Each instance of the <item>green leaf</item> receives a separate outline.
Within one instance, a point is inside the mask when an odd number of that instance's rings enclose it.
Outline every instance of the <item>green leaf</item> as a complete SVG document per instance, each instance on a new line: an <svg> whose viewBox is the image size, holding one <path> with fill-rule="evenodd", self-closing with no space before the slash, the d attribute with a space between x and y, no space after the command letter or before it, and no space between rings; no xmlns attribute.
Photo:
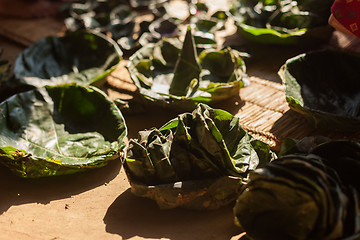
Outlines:
<svg viewBox="0 0 360 240"><path fill-rule="evenodd" d="M14 95L0 104L0 113L3 117L0 120L0 163L8 167L19 176L32 178L57 175L67 174L103 166L110 160L119 159L125 145L124 140L127 134L127 129L121 113L114 103L99 90L94 87L84 87L74 84L65 84L56 86L49 86L32 90Z"/></svg>
<svg viewBox="0 0 360 240"><path fill-rule="evenodd" d="M359 97L360 81L359 83L360 73L356 70L360 62L360 58L358 54L331 50L321 50L299 55L286 61L279 71L279 75L285 87L286 98L291 109L295 110L307 118L316 128L339 131L353 131L360 128L360 118Z"/></svg>
<svg viewBox="0 0 360 240"><path fill-rule="evenodd" d="M219 77L222 78L227 78L229 79L234 72L236 68L240 68L244 66L243 62L239 62L241 63L240 67L237 61L234 61L235 57L233 52L228 48L225 49L220 51L209 50L207 51L203 51L199 57L199 60L203 69L205 69L209 70L210 74L210 75L214 75Z"/></svg>
<svg viewBox="0 0 360 240"><path fill-rule="evenodd" d="M146 179L147 182L153 182L162 177L166 181L176 181L178 178L168 158L170 149L169 143L169 139L172 139L172 133L168 131L168 135L162 135L157 129L153 129L148 131L147 130L139 132L139 140L138 142L132 139L130 140L129 149L126 159L126 161L130 170L129 173L134 179ZM145 171L140 170L144 169Z"/></svg>
<svg viewBox="0 0 360 240"><path fill-rule="evenodd" d="M328 24L328 19L331 12L332 0L322 0L304 1L300 0L286 1L265 1L243 0L241 1L233 1L230 12L240 33L246 38L252 41L265 44L286 44L290 45L299 44L312 44L325 43L330 37L333 30Z"/></svg>
<svg viewBox="0 0 360 240"><path fill-rule="evenodd" d="M224 22L219 19L212 18L208 19L200 18L192 18L192 21L195 26L195 30L197 30L201 32L214 33L215 33L223 27L224 23Z"/></svg>
<svg viewBox="0 0 360 240"><path fill-rule="evenodd" d="M149 44L139 50L130 57L127 67L134 84L137 86L145 104L152 104L163 107L174 108L180 108L186 110L193 110L198 103L205 103L209 104L226 99L235 95L239 94L240 88L247 86L249 83L246 72L246 68L240 52L229 48L222 50L207 48L196 58L196 53L191 35L190 29L187 34L187 39L183 44L183 49L180 50L182 44L178 38L168 39L165 38L155 44ZM215 66L221 62L220 68Z"/></svg>
<svg viewBox="0 0 360 240"><path fill-rule="evenodd" d="M47 85L54 85L71 82L87 85L100 85L104 83L100 81L115 69L120 60L122 53L117 44L107 37L99 33L83 31L68 32L64 37L50 36L41 39L26 49L17 57L14 68L14 72L17 85L28 85L36 87L41 87Z"/></svg>
<svg viewBox="0 0 360 240"><path fill-rule="evenodd" d="M124 163L124 168L128 177L134 193L143 196L149 197L156 200L161 207L169 208L180 206L184 207L197 206L198 203L191 204L193 197L186 199L173 199L172 194L182 190L174 188L175 184L194 185L206 181L210 186L216 182L231 178L233 183L229 186L217 186L221 189L213 189L215 192L209 192L209 199L203 199L204 203L209 201L210 206L214 196L223 191L223 204L228 204L229 199L236 196L236 189L240 188L242 181L246 181L248 174L259 166L265 165L275 157L267 144L255 139L240 126L238 118L223 110L213 109L206 105L200 103L193 112L180 114L176 119L171 120L158 130L154 129L139 132L139 138L130 140L131 144L127 150L127 157ZM200 194L203 189L193 188L193 196ZM166 189L163 196L158 189ZM234 186L234 181L238 183L238 187ZM168 199L169 202L165 203L163 199ZM217 201L216 206L222 205ZM186 192L191 191L186 188Z"/></svg>
<svg viewBox="0 0 360 240"><path fill-rule="evenodd" d="M1 59L1 58L3 51L1 47L0 50L0 102L6 99L7 97L11 95L11 90L9 89L10 85L9 87L10 72L11 66L8 60L4 59Z"/></svg>
<svg viewBox="0 0 360 240"><path fill-rule="evenodd" d="M241 191L234 207L235 223L252 239L266 240L281 239L357 239L360 234L358 199L360 187L357 173L360 169L360 142L353 140L340 140L323 142L308 149L309 141L308 138L297 144L297 150L293 150L293 154L286 154L263 167L257 169L250 174L248 182ZM318 141L322 139L314 138L311 143Z"/></svg>
<svg viewBox="0 0 360 240"><path fill-rule="evenodd" d="M178 96L185 96L188 90L190 84L193 79L198 79L201 71L201 68L199 63L194 41L190 27L188 27L185 37L182 49L179 57L176 63L174 71L174 75L169 89L169 93Z"/></svg>

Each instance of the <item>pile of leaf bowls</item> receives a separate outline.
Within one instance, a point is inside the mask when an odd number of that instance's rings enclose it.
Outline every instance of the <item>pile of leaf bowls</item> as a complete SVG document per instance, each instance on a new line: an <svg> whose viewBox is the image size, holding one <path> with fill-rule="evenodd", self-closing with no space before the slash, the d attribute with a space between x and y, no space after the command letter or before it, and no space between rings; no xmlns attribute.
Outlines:
<svg viewBox="0 0 360 240"><path fill-rule="evenodd" d="M280 69L279 74L285 86L286 99L290 108L304 115L316 128L339 131L352 131L360 129L360 73L359 69L360 63L360 58L359 54L333 50L322 50L302 54L288 60Z"/></svg>

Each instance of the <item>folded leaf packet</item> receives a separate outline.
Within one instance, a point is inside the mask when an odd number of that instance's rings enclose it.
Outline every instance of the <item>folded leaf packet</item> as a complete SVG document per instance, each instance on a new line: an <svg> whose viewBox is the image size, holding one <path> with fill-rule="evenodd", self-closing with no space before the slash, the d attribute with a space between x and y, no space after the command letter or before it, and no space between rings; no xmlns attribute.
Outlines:
<svg viewBox="0 0 360 240"><path fill-rule="evenodd" d="M135 195L149 198L155 200L161 208L171 208L180 207L196 209L215 209L230 203L236 198L236 194L247 179L248 173L274 159L274 154L266 143L256 140L241 127L238 118L223 110L211 108L204 104L199 104L193 112L180 114L176 119L171 120L159 129L154 128L149 130L139 131L139 139L130 139L129 145L126 151L126 157L124 163L124 167L130 183L132 191Z"/></svg>
<svg viewBox="0 0 360 240"><path fill-rule="evenodd" d="M101 91L94 87L86 87L69 83L61 85L38 88L11 96L0 104L0 159L0 163L4 165L17 175L26 178L34 178L74 173L104 166L108 161L119 159L125 146L124 139L127 134L127 130L124 119L120 111L112 101Z"/></svg>

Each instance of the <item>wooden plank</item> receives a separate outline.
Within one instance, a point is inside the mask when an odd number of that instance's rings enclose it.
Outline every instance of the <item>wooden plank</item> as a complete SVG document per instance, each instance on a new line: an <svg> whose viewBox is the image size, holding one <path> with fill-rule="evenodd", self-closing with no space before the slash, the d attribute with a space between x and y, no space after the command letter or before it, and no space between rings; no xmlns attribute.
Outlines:
<svg viewBox="0 0 360 240"><path fill-rule="evenodd" d="M0 34L10 39L15 42L19 43L25 46L29 46L40 39L47 36L60 34L64 29L64 25L62 19L51 18L27 19L0 17Z"/></svg>

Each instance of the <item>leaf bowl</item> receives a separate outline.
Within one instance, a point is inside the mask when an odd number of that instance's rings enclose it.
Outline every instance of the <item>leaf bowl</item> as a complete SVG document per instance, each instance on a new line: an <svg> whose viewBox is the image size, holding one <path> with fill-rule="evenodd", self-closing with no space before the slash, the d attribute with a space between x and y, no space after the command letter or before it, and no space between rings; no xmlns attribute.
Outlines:
<svg viewBox="0 0 360 240"><path fill-rule="evenodd" d="M285 95L290 108L306 117L316 128L339 131L355 131L360 129L360 72L358 67L360 66L360 56L355 53L333 50L320 50L312 52L301 54L286 61L279 71L279 75L285 87Z"/></svg>
<svg viewBox="0 0 360 240"><path fill-rule="evenodd" d="M268 144L255 139L240 126L239 119L224 110L214 109L204 104L199 104L193 112L180 114L177 118L171 120L159 129L154 128L149 130L139 131L139 139L130 139L123 165L133 193L138 196L145 197L155 200L160 208L168 208L215 209L229 204L235 200L238 191L248 177L249 172L269 162L275 157Z"/></svg>
<svg viewBox="0 0 360 240"><path fill-rule="evenodd" d="M184 40L182 43L178 38L165 38L156 43L147 45L140 49L130 57L129 62L127 66L132 80L139 90L140 93L146 103L169 108L178 108L184 110L193 110L198 103L204 103L209 104L229 98L239 93L239 89L249 84L246 72L246 68L241 53L235 50L228 48L221 50L208 48L198 53L192 32L189 27ZM200 44L204 45L205 41Z"/></svg>
<svg viewBox="0 0 360 240"><path fill-rule="evenodd" d="M92 86L87 87L71 83L37 88L11 96L0 104L0 150L0 163L6 166L17 175L26 178L34 178L74 173L104 166L108 161L119 159L122 155L122 151L125 146L124 139L127 134L127 130L124 119L120 111L116 106L103 92Z"/></svg>
<svg viewBox="0 0 360 240"><path fill-rule="evenodd" d="M81 31L70 32L61 37L57 36L49 36L41 39L23 51L17 58L15 62L14 69L15 81L20 85L28 85L36 87L42 87L46 85L55 85L70 82L75 82L79 84L92 85L101 85L105 76L109 74L115 69L121 58L122 54L121 50L114 41L102 34L91 31L79 30Z"/></svg>

